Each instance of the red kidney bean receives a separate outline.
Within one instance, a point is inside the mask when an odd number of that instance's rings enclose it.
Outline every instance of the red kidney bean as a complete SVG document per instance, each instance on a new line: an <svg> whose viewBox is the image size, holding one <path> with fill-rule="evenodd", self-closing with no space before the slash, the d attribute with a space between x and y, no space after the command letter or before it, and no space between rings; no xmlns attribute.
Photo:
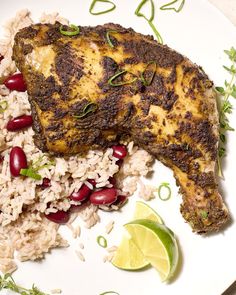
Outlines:
<svg viewBox="0 0 236 295"><path fill-rule="evenodd" d="M127 154L127 150L126 146L122 145L114 145L113 147L112 145L113 152L113 156L118 159L123 159L125 158Z"/></svg>
<svg viewBox="0 0 236 295"><path fill-rule="evenodd" d="M10 154L10 171L12 176L16 177L20 175L20 170L23 169L27 168L27 161L26 156L22 148L17 146L16 146L12 148Z"/></svg>
<svg viewBox="0 0 236 295"><path fill-rule="evenodd" d="M90 202L95 205L109 205L113 203L117 200L117 190L113 188L107 188L105 189L104 189L94 192L90 195Z"/></svg>
<svg viewBox="0 0 236 295"><path fill-rule="evenodd" d="M74 192L70 195L70 199L76 201L83 201L87 199L90 195L92 191L86 184L83 184L79 190L78 192Z"/></svg>
<svg viewBox="0 0 236 295"><path fill-rule="evenodd" d="M24 115L14 118L8 122L6 127L8 131L17 131L27 127L30 127L32 125L33 121L32 116L30 115Z"/></svg>
<svg viewBox="0 0 236 295"><path fill-rule="evenodd" d="M119 208L123 206L128 200L127 196L123 195L119 195L117 198L117 199L112 205L118 206Z"/></svg>
<svg viewBox="0 0 236 295"><path fill-rule="evenodd" d="M123 159L119 159L116 163L119 167L120 169L123 163Z"/></svg>
<svg viewBox="0 0 236 295"><path fill-rule="evenodd" d="M45 189L51 186L51 180L48 178L43 178L43 181L41 185L42 188Z"/></svg>
<svg viewBox="0 0 236 295"><path fill-rule="evenodd" d="M116 185L116 179L113 177L109 177L108 182L109 180L109 182L114 188Z"/></svg>
<svg viewBox="0 0 236 295"><path fill-rule="evenodd" d="M61 211L60 210L54 213L45 214L45 217L51 221L56 223L59 224L65 224L69 221L70 215L70 213L69 212Z"/></svg>
<svg viewBox="0 0 236 295"><path fill-rule="evenodd" d="M96 185L96 181L93 179L87 179L88 182L93 185L94 188Z"/></svg>
<svg viewBox="0 0 236 295"><path fill-rule="evenodd" d="M26 85L24 81L23 76L21 73L16 73L6 79L4 83L6 87L10 90L16 90L20 92L25 92L27 89Z"/></svg>

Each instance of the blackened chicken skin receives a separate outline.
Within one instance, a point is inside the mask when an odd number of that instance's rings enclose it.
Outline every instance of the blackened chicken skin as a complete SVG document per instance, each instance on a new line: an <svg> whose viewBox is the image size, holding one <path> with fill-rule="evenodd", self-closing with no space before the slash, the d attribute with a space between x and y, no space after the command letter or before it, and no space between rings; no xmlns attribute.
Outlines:
<svg viewBox="0 0 236 295"><path fill-rule="evenodd" d="M228 219L228 211L218 191L215 173L219 135L218 130L218 115L213 85L201 68L168 47L158 44L152 37L139 34L130 29L126 29L118 25L110 24L94 27L80 27L80 34L72 37L61 35L60 30L61 24L37 24L23 29L16 35L13 57L26 82L34 120L35 143L41 150L62 156L70 154L81 153L93 148L105 148L124 139L132 140L173 170L177 183L183 196L181 212L194 231L199 233L217 231ZM109 34L113 47L108 43L107 34ZM114 74L124 72L113 80Z"/></svg>

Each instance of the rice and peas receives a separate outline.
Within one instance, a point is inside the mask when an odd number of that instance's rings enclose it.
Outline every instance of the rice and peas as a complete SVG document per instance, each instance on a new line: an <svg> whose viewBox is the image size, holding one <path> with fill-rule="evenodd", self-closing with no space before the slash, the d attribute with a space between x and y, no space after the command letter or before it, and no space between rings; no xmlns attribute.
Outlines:
<svg viewBox="0 0 236 295"><path fill-rule="evenodd" d="M72 223L78 215L88 229L100 221L99 214L99 209L107 210L106 206L102 208L89 203L81 204L68 198L73 192L79 190L88 179L95 179L97 188L110 187L109 178L115 175L119 194L130 196L136 191L138 182L140 186L140 193L144 199L149 200L153 195L153 187L145 186L139 178L148 174L152 169L153 158L145 151L133 145L133 143L126 143L128 154L120 168L111 148L104 151L98 150L90 150L84 158L79 155L72 156L67 159L55 157L53 165L46 165L52 161L47 154L43 154L34 144L33 139L34 132L31 127L17 132L9 132L6 128L7 122L13 118L26 114L30 114L30 107L26 92L9 91L4 85L0 85L0 104L7 104L6 110L0 112L0 184L1 188L0 195L0 271L4 273L11 273L17 269L17 265L14 259L15 253L20 261L42 259L52 248L61 247L67 247L68 243L58 232L59 224L50 221L44 216L59 211L68 211L74 206L80 209L71 214L68 227L72 229L75 238L80 235L80 226L74 228ZM16 17L8 22L5 27L6 34L5 39L0 41L0 53L4 58L0 64L0 77L7 77L17 71L15 64L11 59L14 36L20 29L33 23L28 10L24 10L17 13ZM42 178L40 181L27 177L11 177L9 165L9 152L14 145L22 148L26 154L28 163L40 160L40 165L45 165L39 172ZM68 24L67 20L55 14L43 14L39 22L44 23L54 23L58 21L64 24ZM50 187L42 188L43 179L50 180ZM107 233L111 230L114 224L112 222L107 229ZM120 209L113 205L113 210ZM108 256L106 260L110 260Z"/></svg>

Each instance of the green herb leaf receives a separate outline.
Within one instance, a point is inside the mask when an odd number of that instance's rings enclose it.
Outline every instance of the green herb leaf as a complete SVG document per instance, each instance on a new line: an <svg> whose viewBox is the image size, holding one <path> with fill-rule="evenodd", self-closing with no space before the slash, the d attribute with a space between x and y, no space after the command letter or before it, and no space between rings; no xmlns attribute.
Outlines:
<svg viewBox="0 0 236 295"><path fill-rule="evenodd" d="M112 11L116 8L116 6L112 1L108 0L96 0L92 1L92 2L89 9L90 14L95 15L99 15L111 12ZM97 2L100 2L107 3L111 4L111 7L105 10L97 12L94 12L93 10Z"/></svg>
<svg viewBox="0 0 236 295"><path fill-rule="evenodd" d="M20 171L20 175L24 176L29 177L36 180L40 180L42 179L41 175L36 172L36 171L31 168L26 168L28 169L21 169Z"/></svg>
<svg viewBox="0 0 236 295"><path fill-rule="evenodd" d="M111 86L116 87L125 85L130 84L131 84L137 80L137 77L134 78L130 80L114 83L112 82L116 79L121 76L125 75L127 72L128 74L127 70L122 70L124 71L119 72L111 77L108 81L108 84Z"/></svg>
<svg viewBox="0 0 236 295"><path fill-rule="evenodd" d="M16 284L16 283L13 278L10 274L5 274L4 276L0 276L0 290L10 290L16 293L23 295L50 295L41 291L35 286L33 285L31 289L27 289Z"/></svg>
<svg viewBox="0 0 236 295"><path fill-rule="evenodd" d="M161 10L173 10L177 13L178 13L182 10L183 6L184 8L185 0L180 0L182 1L180 5L177 9L174 7L172 7L170 6L176 3L180 1L179 0L175 0L173 1L172 1L160 7Z"/></svg>
<svg viewBox="0 0 236 295"><path fill-rule="evenodd" d="M104 248L108 247L107 246L107 242L106 238L100 235L100 236L97 237L97 242L99 245L100 246Z"/></svg>
<svg viewBox="0 0 236 295"><path fill-rule="evenodd" d="M60 29L60 33L63 35L68 36L74 36L79 34L80 32L80 28L77 26L72 24L68 27L72 29L73 30L64 30L64 25L61 25Z"/></svg>
<svg viewBox="0 0 236 295"><path fill-rule="evenodd" d="M163 182L158 188L158 196L162 201L166 201L170 199L171 197L171 191L170 184L166 182ZM163 195L163 188L166 188L168 192L168 194L167 195Z"/></svg>
<svg viewBox="0 0 236 295"><path fill-rule="evenodd" d="M159 32L156 28L153 22L155 15L155 8L153 0L142 0L135 11L135 15L139 16L137 17L142 17L146 20L156 36L158 42L162 44L163 44L163 40ZM144 5L149 2L150 2L151 8L150 16L148 17L143 13L141 11Z"/></svg>
<svg viewBox="0 0 236 295"><path fill-rule="evenodd" d="M145 86L150 86L153 80L156 73L157 65L158 64L154 61L150 61L146 66L144 70L141 74L141 80ZM151 75L148 80L145 78L145 74L151 67Z"/></svg>
<svg viewBox="0 0 236 295"><path fill-rule="evenodd" d="M97 110L98 107L97 104L91 102L87 104L82 111L81 114L72 116L76 118L78 119L81 119L87 116L88 114L93 113Z"/></svg>
<svg viewBox="0 0 236 295"><path fill-rule="evenodd" d="M117 33L117 31L113 30L109 30L108 32L107 30L106 36L107 42L111 48L114 48L114 46L110 38L110 34L113 33Z"/></svg>
<svg viewBox="0 0 236 295"><path fill-rule="evenodd" d="M216 87L216 89L220 94L224 94L224 88L222 87Z"/></svg>
<svg viewBox="0 0 236 295"><path fill-rule="evenodd" d="M201 209L200 214L203 219L207 219L208 217L208 212L204 210L202 210Z"/></svg>
<svg viewBox="0 0 236 295"><path fill-rule="evenodd" d="M222 169L221 160L226 154L226 150L225 146L226 142L226 138L225 133L228 131L234 131L234 129L230 126L228 116L228 114L231 114L233 110L233 106L229 100L230 97L236 98L236 49L233 47L231 47L230 50L226 50L224 51L227 55L232 63L230 66L223 66L223 67L231 76L230 80L229 81L225 80L224 85L226 87L216 87L216 89L219 93L221 95L220 100L218 103L219 104L220 130L220 139L221 141L219 146L218 155L218 173L220 177L223 177Z"/></svg>
<svg viewBox="0 0 236 295"><path fill-rule="evenodd" d="M0 113L3 113L6 109L7 111L8 106L8 102L4 100L5 101L1 101L0 104Z"/></svg>

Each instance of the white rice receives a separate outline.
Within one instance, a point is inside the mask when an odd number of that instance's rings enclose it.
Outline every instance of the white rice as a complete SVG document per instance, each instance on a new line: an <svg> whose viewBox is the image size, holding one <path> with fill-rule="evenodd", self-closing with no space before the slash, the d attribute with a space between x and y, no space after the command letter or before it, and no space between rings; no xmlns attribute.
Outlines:
<svg viewBox="0 0 236 295"><path fill-rule="evenodd" d="M122 193L130 197L136 190L139 176L146 176L151 169L152 158L146 151L133 146L133 142L128 144L128 154L120 171L115 159L112 155L113 151L109 147L106 151L90 150L84 158L78 155L69 157L69 159L55 158L55 165L40 170L40 176L51 179L51 186L43 190L38 188L42 180L37 181L30 178L11 177L9 166L9 151L14 146L21 146L26 153L28 162L36 160L43 156L42 165L48 163L51 159L34 145L32 128L19 132L8 132L5 126L10 119L31 112L27 94L14 91L10 92L5 86L0 85L0 102L6 100L9 106L6 111L0 114L0 152L4 159L0 166L0 255L0 270L4 273L12 273L17 267L14 258L15 251L18 259L22 261L42 259L53 247L67 247L68 243L61 236L58 232L59 225L49 221L43 215L62 210L66 211L72 206L80 203L69 200L68 196L74 191L78 191L84 182L88 179L95 179L97 188L109 185L108 179L118 172L117 177L118 187ZM0 65L0 77L9 75L17 70L11 58L14 35L20 29L33 23L28 10L18 12L14 19L10 20L6 26L6 34L5 39L0 41L0 54L5 56ZM81 205L79 212L72 215L69 223L75 238L80 237L80 227L74 228L71 224L78 215L83 220L87 228L94 226L100 219L97 206L91 205ZM53 23L57 20L67 25L68 21L60 17L58 13L52 14L43 14L40 21ZM84 256L80 251L75 251L81 260L85 261ZM112 231L113 225L106 232ZM113 209L120 209L113 205ZM112 259L109 255L108 260Z"/></svg>
<svg viewBox="0 0 236 295"><path fill-rule="evenodd" d="M75 251L79 259L83 262L85 262L85 258L81 251L75 250L77 251Z"/></svg>
<svg viewBox="0 0 236 295"><path fill-rule="evenodd" d="M113 229L114 225L114 221L110 221L106 226L105 228L106 234L109 234Z"/></svg>

